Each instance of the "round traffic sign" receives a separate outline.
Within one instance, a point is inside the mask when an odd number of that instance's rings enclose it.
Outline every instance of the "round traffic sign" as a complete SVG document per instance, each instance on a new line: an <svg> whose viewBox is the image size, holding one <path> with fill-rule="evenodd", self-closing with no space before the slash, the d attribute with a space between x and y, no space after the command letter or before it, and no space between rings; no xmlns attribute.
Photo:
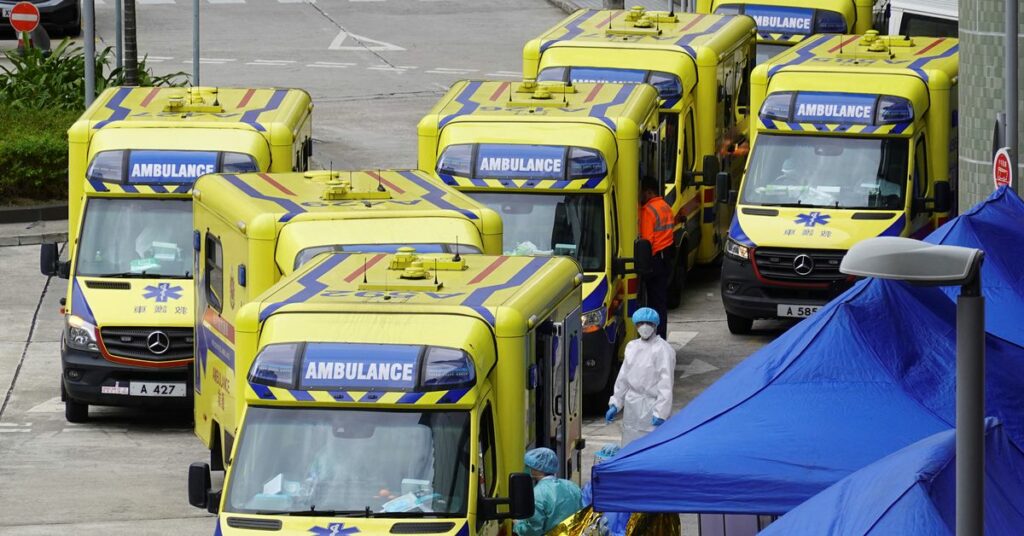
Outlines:
<svg viewBox="0 0 1024 536"><path fill-rule="evenodd" d="M1013 172L1008 148L1005 147L998 150L993 160L993 177L996 188L1010 185L1012 181Z"/></svg>
<svg viewBox="0 0 1024 536"><path fill-rule="evenodd" d="M27 2L19 2L10 10L9 20L11 25L16 32L32 32L38 26L40 18L40 13L37 7L31 3Z"/></svg>

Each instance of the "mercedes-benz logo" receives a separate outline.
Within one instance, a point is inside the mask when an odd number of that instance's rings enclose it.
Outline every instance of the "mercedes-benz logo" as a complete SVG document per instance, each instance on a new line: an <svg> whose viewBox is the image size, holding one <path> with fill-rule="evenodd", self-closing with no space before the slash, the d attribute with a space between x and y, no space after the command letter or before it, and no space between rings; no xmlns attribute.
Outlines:
<svg viewBox="0 0 1024 536"><path fill-rule="evenodd" d="M795 257L793 261L793 268L796 273L801 276L808 276L814 269L814 261L809 255L801 254Z"/></svg>
<svg viewBox="0 0 1024 536"><path fill-rule="evenodd" d="M152 354L160 355L165 353L170 347L170 341L168 335L161 331L154 331L147 337L147 347Z"/></svg>

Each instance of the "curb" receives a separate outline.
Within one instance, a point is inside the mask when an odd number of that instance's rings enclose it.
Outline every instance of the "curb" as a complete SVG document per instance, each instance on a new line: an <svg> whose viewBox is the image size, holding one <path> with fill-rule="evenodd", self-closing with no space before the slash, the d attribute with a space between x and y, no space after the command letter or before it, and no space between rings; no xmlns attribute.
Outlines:
<svg viewBox="0 0 1024 536"><path fill-rule="evenodd" d="M67 203L58 203L26 207L16 207L0 208L0 224L11 223L26 223L40 221L51 221L67 219L68 207Z"/></svg>
<svg viewBox="0 0 1024 536"><path fill-rule="evenodd" d="M572 14L578 10L583 8L571 0L546 0L551 4L556 7L562 10L568 14Z"/></svg>
<svg viewBox="0 0 1024 536"><path fill-rule="evenodd" d="M61 232L59 233L48 233L25 235L20 236L0 237L0 247L20 246L29 245L33 245L45 243L61 243L67 241L67 232Z"/></svg>

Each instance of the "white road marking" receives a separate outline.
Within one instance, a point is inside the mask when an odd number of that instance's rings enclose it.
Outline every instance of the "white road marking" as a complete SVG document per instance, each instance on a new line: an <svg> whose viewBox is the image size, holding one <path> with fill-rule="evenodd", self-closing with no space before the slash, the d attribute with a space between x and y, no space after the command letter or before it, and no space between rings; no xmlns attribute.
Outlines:
<svg viewBox="0 0 1024 536"><path fill-rule="evenodd" d="M345 65L319 64L307 64L306 67L323 68L328 68L345 69L349 67Z"/></svg>
<svg viewBox="0 0 1024 536"><path fill-rule="evenodd" d="M436 71L445 71L455 73L464 73L477 72L480 70L476 69L452 68L441 67L437 67L433 69Z"/></svg>
<svg viewBox="0 0 1024 536"><path fill-rule="evenodd" d="M377 65L375 66L371 66L367 67L368 70L385 71L397 72L402 73L400 72L405 72L405 69L396 67L386 66L381 66Z"/></svg>
<svg viewBox="0 0 1024 536"><path fill-rule="evenodd" d="M200 64L223 64L238 61L234 58L200 58ZM193 60L188 60L181 63L187 64L191 64Z"/></svg>
<svg viewBox="0 0 1024 536"><path fill-rule="evenodd" d="M485 76L495 78L510 78L517 79L521 77L521 73L508 73L496 72L494 73L486 73Z"/></svg>
<svg viewBox="0 0 1024 536"><path fill-rule="evenodd" d="M677 366L677 371L681 370L684 372L677 378L682 379L687 377L699 375L715 371L719 369L719 367L710 364L700 359L694 358L692 362L682 367Z"/></svg>
<svg viewBox="0 0 1024 536"><path fill-rule="evenodd" d="M678 351L695 338L700 333L695 331L673 331L668 334L667 341L674 348Z"/></svg>
<svg viewBox="0 0 1024 536"><path fill-rule="evenodd" d="M240 4L245 3L246 0L205 0L211 4Z"/></svg>
<svg viewBox="0 0 1024 536"><path fill-rule="evenodd" d="M341 30L329 46L328 50L367 51L404 51L404 48L394 44L346 32L345 30ZM355 45L343 45L349 37L361 44Z"/></svg>
<svg viewBox="0 0 1024 536"><path fill-rule="evenodd" d="M175 4L175 0L138 0L138 3L144 5Z"/></svg>
<svg viewBox="0 0 1024 536"><path fill-rule="evenodd" d="M173 57L153 56L145 56L146 63L158 63L174 59Z"/></svg>
<svg viewBox="0 0 1024 536"><path fill-rule="evenodd" d="M61 413L64 409L64 404L59 397L54 397L29 409L27 413Z"/></svg>
<svg viewBox="0 0 1024 536"><path fill-rule="evenodd" d="M356 63L346 62L331 62L319 61L314 63L318 65L342 66L346 67L358 65Z"/></svg>
<svg viewBox="0 0 1024 536"><path fill-rule="evenodd" d="M291 64L296 63L294 60L268 60L256 59L250 62L246 62L246 65L263 66L287 66Z"/></svg>
<svg viewBox="0 0 1024 536"><path fill-rule="evenodd" d="M316 0L276 0L280 3L288 4L299 3L307 3L312 4L316 3Z"/></svg>
<svg viewBox="0 0 1024 536"><path fill-rule="evenodd" d="M27 433L31 432L32 423L0 423L0 434L5 433Z"/></svg>

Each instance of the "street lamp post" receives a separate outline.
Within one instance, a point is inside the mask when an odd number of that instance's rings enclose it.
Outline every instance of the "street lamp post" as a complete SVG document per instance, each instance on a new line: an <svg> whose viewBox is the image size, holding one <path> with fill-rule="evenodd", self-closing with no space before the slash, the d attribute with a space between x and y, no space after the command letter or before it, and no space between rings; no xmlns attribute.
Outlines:
<svg viewBox="0 0 1024 536"><path fill-rule="evenodd" d="M981 291L980 268L983 258L982 250L955 246L935 245L907 238L881 237L863 241L853 246L841 262L840 271L849 275L901 280L917 285L944 286L961 285L957 302L956 371L956 536L980 536L984 534L984 480L985 347L984 298Z"/></svg>

